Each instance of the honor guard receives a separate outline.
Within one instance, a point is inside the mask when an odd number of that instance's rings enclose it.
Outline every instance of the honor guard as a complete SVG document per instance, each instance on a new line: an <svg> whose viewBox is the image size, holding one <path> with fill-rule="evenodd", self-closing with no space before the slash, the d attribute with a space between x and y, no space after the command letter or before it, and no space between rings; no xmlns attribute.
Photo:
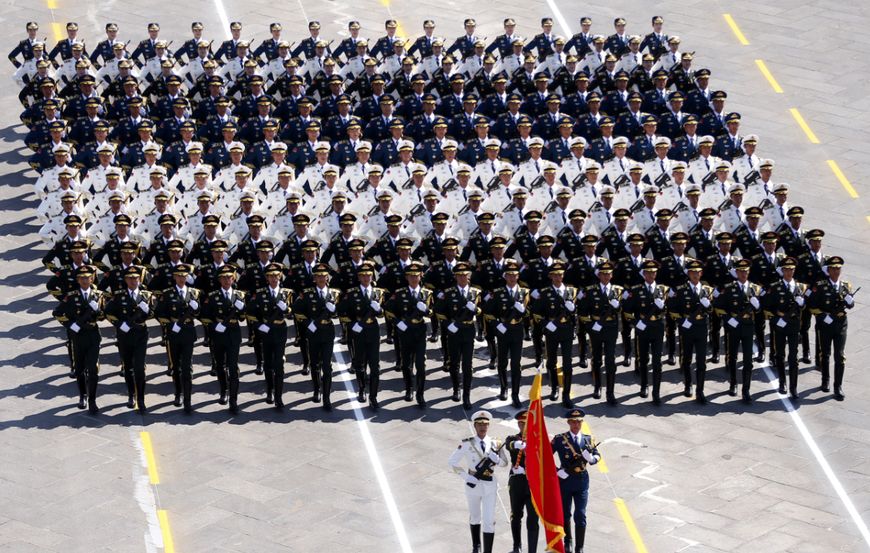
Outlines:
<svg viewBox="0 0 870 553"><path fill-rule="evenodd" d="M524 433L528 411L523 410L514 415L520 430L517 434L506 437L505 442L510 458L510 474L508 483L510 506L510 519L513 544L511 553L522 553L522 525L524 514L526 518L527 542L527 551L533 553L537 552L537 546L539 530L539 518L533 504L525 468L526 461L525 454L526 443L524 439Z"/></svg>
<svg viewBox="0 0 870 553"><path fill-rule="evenodd" d="M592 350L593 396L596 399L600 398L602 359L606 370L606 397L609 405L616 405L614 390L616 373L615 350L623 291L621 286L610 284L614 268L610 261L601 261L594 270L599 282L584 289L580 309L580 320L586 327L590 338Z"/></svg>
<svg viewBox="0 0 870 553"><path fill-rule="evenodd" d="M551 386L550 400L558 400L559 381L557 374L557 364L561 352L562 394L562 405L572 406L571 391L573 370L572 365L572 351L578 296L578 290L563 283L565 264L560 261L555 261L549 267L550 285L540 289L537 297L532 304L532 313L542 326L546 344L546 359L547 371Z"/></svg>
<svg viewBox="0 0 870 553"><path fill-rule="evenodd" d="M585 412L578 408L573 408L565 414L570 431L555 436L551 443L554 455L558 460L559 468L557 472L560 482L560 488L563 508L566 552L583 553L587 523L586 514L589 492L589 481L588 466L596 464L600 461L601 457L591 435L582 433L582 429ZM574 523L572 532L572 517Z"/></svg>
<svg viewBox="0 0 870 553"><path fill-rule="evenodd" d="M508 454L502 442L489 436L488 432L492 417L488 411L478 411L472 416L475 432L474 436L464 439L450 457L448 463L450 469L462 479L469 508L469 519L472 541L473 553L492 553L495 531L495 513L498 485L494 468L507 466L509 462ZM481 529L483 537L481 550Z"/></svg>
<svg viewBox="0 0 870 553"><path fill-rule="evenodd" d="M792 400L798 400L797 386L798 376L798 347L800 336L800 324L806 301L807 286L796 281L794 277L798 261L793 258L785 258L780 265L781 278L768 286L762 300L764 315L771 320L773 347L774 354L772 358L779 380L778 392L782 395L786 395L786 384L788 384L788 392ZM786 358L788 365L788 373L786 373Z"/></svg>
<svg viewBox="0 0 870 553"><path fill-rule="evenodd" d="M843 401L845 397L842 387L845 368L845 356L844 351L847 334L847 311L855 306L854 297L857 290L853 290L850 283L839 278L844 261L842 257L832 256L825 261L827 277L812 285L809 306L816 319L816 327L818 331L818 338L821 343L821 352L820 356L822 377L821 389L825 392L829 391L830 379L830 358L834 357L834 398L839 401Z"/></svg>
<svg viewBox="0 0 870 553"><path fill-rule="evenodd" d="M654 260L646 260L640 266L643 282L629 288L623 306L623 312L627 318L633 322L636 333L638 364L641 375L641 387L640 396L646 399L648 392L648 381L650 358L652 367L652 398L655 405L661 404L660 391L662 372L661 356L664 337L666 313L665 302L669 294L669 287L655 282L660 264Z"/></svg>
<svg viewBox="0 0 870 553"><path fill-rule="evenodd" d="M229 409L232 414L238 414L239 370L239 355L241 343L241 322L245 319L246 305L246 293L235 288L236 268L230 265L224 265L218 272L219 288L208 293L204 299L201 314L202 324L207 325L214 338L210 344L210 352L213 358L220 388L219 404L226 405L229 401Z"/></svg>
<svg viewBox="0 0 870 553"><path fill-rule="evenodd" d="M459 262L452 268L456 283L438 294L435 304L435 311L442 324L447 343L449 370L453 390L452 401L460 401L460 369L461 373L462 406L466 409L471 409L471 399L472 367L475 337L475 321L478 315L481 296L480 290L470 286L471 266L464 262ZM503 401L506 397L506 389L503 386L499 396Z"/></svg>
<svg viewBox="0 0 870 553"><path fill-rule="evenodd" d="M487 322L487 333L493 335L497 345L497 372L503 396L508 385L508 364L510 364L510 385L512 405L517 408L521 405L519 394L521 383L521 366L525 321L530 317L529 306L530 295L528 289L520 286L518 282L520 273L518 264L512 260L505 260L503 271L504 284L491 290L483 308Z"/></svg>
<svg viewBox="0 0 870 553"><path fill-rule="evenodd" d="M333 319L338 317L336 306L340 292L336 289L328 287L330 271L326 264L320 263L313 269L314 286L301 292L294 304L294 310L298 323L306 334L306 345L311 366L312 383L314 387L313 402L320 402L322 393L323 408L329 412L332 408L331 399L332 377L332 359L336 335Z"/></svg>
<svg viewBox="0 0 870 553"><path fill-rule="evenodd" d="M291 312L292 293L290 289L282 287L281 283L284 278L284 267L277 263L271 263L265 267L266 286L257 290L246 304L246 315L256 327L262 344L264 370L266 385L266 402L270 404L274 403L276 409L283 409L284 360L287 340L287 320Z"/></svg>
<svg viewBox="0 0 870 553"><path fill-rule="evenodd" d="M704 264L698 260L692 259L685 262L689 282L675 286L667 301L667 309L670 316L679 327L680 344L681 348L680 365L683 376L685 397L692 397L692 378L691 365L694 357L696 370L696 391L695 398L698 403L706 403L704 392L705 381L708 326L713 301L714 288L701 283Z"/></svg>

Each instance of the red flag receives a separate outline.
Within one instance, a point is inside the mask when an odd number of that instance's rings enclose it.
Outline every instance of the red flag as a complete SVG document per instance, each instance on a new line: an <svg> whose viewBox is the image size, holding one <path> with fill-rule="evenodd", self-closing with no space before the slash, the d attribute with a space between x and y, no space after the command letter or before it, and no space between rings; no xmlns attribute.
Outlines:
<svg viewBox="0 0 870 553"><path fill-rule="evenodd" d="M564 553L563 539L565 535L563 526L564 520L560 487L552 449L545 423L541 393L542 374L538 373L535 378L530 393L530 405L526 421L525 433L526 449L526 472L534 508L544 528L547 545L545 551Z"/></svg>

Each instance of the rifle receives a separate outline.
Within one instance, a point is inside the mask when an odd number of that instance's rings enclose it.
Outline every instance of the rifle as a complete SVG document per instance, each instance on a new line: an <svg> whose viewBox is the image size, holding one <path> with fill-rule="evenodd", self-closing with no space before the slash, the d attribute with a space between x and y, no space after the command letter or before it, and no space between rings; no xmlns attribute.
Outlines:
<svg viewBox="0 0 870 553"><path fill-rule="evenodd" d="M614 181L613 185L617 188L621 187L630 183L630 180L628 176L624 174L623 174L618 177Z"/></svg>
<svg viewBox="0 0 870 553"><path fill-rule="evenodd" d="M497 172L490 180L486 185L485 188L487 192L491 192L496 188L498 187L499 183L499 178Z"/></svg>
<svg viewBox="0 0 870 553"><path fill-rule="evenodd" d="M544 180L544 176L540 175L534 179L531 183L529 187L529 190L533 190L542 187L545 181Z"/></svg>
<svg viewBox="0 0 870 553"><path fill-rule="evenodd" d="M450 178L441 188L442 193L448 192L458 187L459 185L458 181L454 178Z"/></svg>
<svg viewBox="0 0 870 553"><path fill-rule="evenodd" d="M660 188L665 186L671 181L671 177L664 171L660 176L655 179L654 184Z"/></svg>
<svg viewBox="0 0 870 553"><path fill-rule="evenodd" d="M400 186L400 189L406 190L412 188L414 184L413 179L414 178L410 177Z"/></svg>
<svg viewBox="0 0 870 553"><path fill-rule="evenodd" d="M752 170L744 179L743 184L747 187L753 184L760 178L760 173L756 170Z"/></svg>
<svg viewBox="0 0 870 553"><path fill-rule="evenodd" d="M495 464L486 454L479 462L478 462L473 471L469 470L469 472L474 478L479 479L486 477L491 476L492 469ZM503 442L495 452L498 454L505 446L507 442ZM475 488L476 484L468 482L465 484L471 488Z"/></svg>
<svg viewBox="0 0 870 553"><path fill-rule="evenodd" d="M711 171L703 178L701 183L703 191L706 191L706 187L713 183L715 181L716 177L715 171Z"/></svg>
<svg viewBox="0 0 870 553"><path fill-rule="evenodd" d="M572 182L575 189L584 186L588 183L588 178L584 172L576 177Z"/></svg>

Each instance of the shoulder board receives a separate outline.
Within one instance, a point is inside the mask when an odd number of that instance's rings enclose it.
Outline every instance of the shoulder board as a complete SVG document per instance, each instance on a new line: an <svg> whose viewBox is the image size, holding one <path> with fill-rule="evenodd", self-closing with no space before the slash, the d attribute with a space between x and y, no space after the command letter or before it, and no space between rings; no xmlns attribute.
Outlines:
<svg viewBox="0 0 870 553"><path fill-rule="evenodd" d="M471 443L473 442L475 438L471 437L470 437L463 439L462 442L466 442Z"/></svg>

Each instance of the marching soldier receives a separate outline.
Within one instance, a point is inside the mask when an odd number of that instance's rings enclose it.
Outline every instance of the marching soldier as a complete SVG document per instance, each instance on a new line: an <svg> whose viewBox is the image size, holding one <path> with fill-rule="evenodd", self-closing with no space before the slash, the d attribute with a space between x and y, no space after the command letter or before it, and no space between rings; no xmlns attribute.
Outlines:
<svg viewBox="0 0 870 553"><path fill-rule="evenodd" d="M616 405L614 390L616 373L615 350L623 290L621 286L610 284L615 265L608 261L601 261L595 270L599 283L584 288L580 309L580 321L586 325L592 348L593 398L600 399L602 356L606 372L606 398L609 405Z"/></svg>
<svg viewBox="0 0 870 553"><path fill-rule="evenodd" d="M414 262L405 267L406 286L400 287L386 303L385 310L395 323L399 340L400 364L403 376L405 389L405 401L412 401L412 390L415 391L416 401L421 408L426 408L424 395L426 374L425 370L426 334L425 317L429 316L433 299L430 291L420 286L423 269L421 264Z"/></svg>
<svg viewBox="0 0 870 553"><path fill-rule="evenodd" d="M551 281L549 276L550 270L555 262L552 255L554 239L546 235L538 238L537 242L540 255L523 268L520 274L520 285L530 290L532 300L537 300L540 296L540 291L549 286ZM529 317L525 319L526 331L526 339L532 338L536 366L540 366L544 351L544 340L543 323L535 317ZM581 359L585 359L585 349L581 343ZM529 325L531 329L531 336L529 336Z"/></svg>
<svg viewBox="0 0 870 553"><path fill-rule="evenodd" d="M506 447L510 456L511 463L510 474L508 484L510 504L510 518L513 543L511 553L522 553L522 524L524 513L526 517L528 551L532 553L536 552L539 532L539 518L534 507L525 470L525 447L524 432L528 411L523 410L514 415L520 429L518 433L505 438Z"/></svg>
<svg viewBox="0 0 870 553"><path fill-rule="evenodd" d="M778 393L786 395L786 355L788 362L788 392L792 400L797 400L798 360L798 346L802 313L805 305L805 296L808 287L793 279L798 262L793 258L785 258L781 264L782 278L768 286L762 300L765 315L771 319L774 348L773 362L777 370L779 385Z"/></svg>
<svg viewBox="0 0 870 553"><path fill-rule="evenodd" d="M199 317L201 291L187 286L188 278L191 274L192 267L185 264L179 264L172 271L174 285L160 292L155 308L155 315L159 322L167 327L168 352L170 359L167 364L173 368L173 380L175 387L175 405L179 407L183 396L184 413L192 413L192 358L194 345L196 340L195 319Z"/></svg>
<svg viewBox="0 0 870 553"><path fill-rule="evenodd" d="M690 259L686 264L688 283L678 285L672 289L673 295L668 298L667 307L669 314L679 326L681 353L680 364L684 382L684 397L692 397L692 381L691 364L694 355L696 366L696 388L695 401L701 404L707 403L704 393L706 362L708 323L712 306L714 289L710 286L701 284L704 265L700 260Z"/></svg>
<svg viewBox="0 0 870 553"><path fill-rule="evenodd" d="M726 232L720 232L715 238L718 251L707 258L703 273L705 284L714 288L717 298L724 290L725 286L734 281L734 277L731 272L734 268L738 259L731 254L731 246L733 242L733 234ZM710 360L714 365L719 362L720 345L719 340L722 328L722 319L719 312L715 310L711 313L710 336L709 343L712 349L712 355Z"/></svg>
<svg viewBox="0 0 870 553"><path fill-rule="evenodd" d="M358 395L357 400L361 403L366 402L366 390L368 390L370 407L376 411L378 407L380 341L378 317L383 315L384 290L373 287L374 265L370 262L364 262L357 272L358 284L344 293L338 303L337 308L343 323L347 324L350 335L353 371L357 377Z"/></svg>
<svg viewBox="0 0 870 553"><path fill-rule="evenodd" d="M501 441L487 435L492 417L488 411L477 411L472 417L475 430L475 436L464 439L450 457L448 463L452 471L461 477L465 485L465 493L469 508L469 520L474 553L492 553L495 528L495 513L498 485L494 472L496 466L503 467L508 465L509 459ZM481 551L481 529L483 533L483 548Z"/></svg>
<svg viewBox="0 0 870 553"><path fill-rule="evenodd" d="M73 372L77 381L79 396L78 409L85 409L85 399L90 414L97 414L99 410L96 402L101 338L97 322L104 318L103 312L104 294L93 285L95 273L95 267L88 265L81 265L75 271L77 286L72 290L68 291L54 311L53 315L66 329L71 343Z"/></svg>
<svg viewBox="0 0 870 553"><path fill-rule="evenodd" d="M320 402L322 393L323 408L329 412L332 408L331 400L332 376L332 359L335 341L335 328L333 319L338 317L336 303L340 293L337 289L327 287L330 271L326 264L320 263L313 269L314 287L302 291L293 305L298 324L304 328L314 390L313 402Z"/></svg>
<svg viewBox="0 0 870 553"><path fill-rule="evenodd" d="M115 327L118 347L128 394L127 407L133 409L134 403L142 415L148 411L145 402L145 359L148 337L147 320L154 315L153 307L154 299L151 292L145 290L140 287L141 279L144 272L144 267L134 265L127 268L124 275L125 288L115 292L105 305L104 311L106 317Z"/></svg>
<svg viewBox="0 0 870 553"><path fill-rule="evenodd" d="M292 291L280 285L284 275L284 267L277 263L271 263L265 268L266 286L257 290L246 306L247 316L257 328L262 344L264 371L266 384L266 403L275 405L278 410L283 409L284 359L287 340L287 318L291 311Z"/></svg>
<svg viewBox="0 0 870 553"><path fill-rule="evenodd" d="M648 392L648 365L652 356L652 397L654 406L660 404L660 389L662 373L662 364L661 359L664 336L666 312L665 303L670 290L668 286L655 283L660 263L654 260L646 260L641 265L643 283L631 287L622 309L628 319L633 320L637 338L637 347L638 363L641 374L641 387L640 396L646 399Z"/></svg>
<svg viewBox="0 0 870 553"><path fill-rule="evenodd" d="M559 478L563 509L565 537L565 552L583 553L587 523L586 510L588 501L589 483L588 465L598 464L601 457L590 435L582 433L582 428L585 411L579 408L573 408L565 414L569 427L569 431L555 436L551 443L554 455L559 461L559 469L557 473ZM572 530L572 507L574 525Z"/></svg>
<svg viewBox="0 0 870 553"><path fill-rule="evenodd" d="M753 365L753 350L755 314L760 308L761 287L747 281L751 264L750 260L740 259L733 264L738 280L726 284L714 302L714 307L722 319L726 330L726 342L728 346L726 363L728 367L730 384L729 395L737 396L737 359L738 351L742 352L742 401L747 404L751 403L750 389Z"/></svg>
<svg viewBox="0 0 870 553"><path fill-rule="evenodd" d="M435 304L435 311L438 317L443 319L443 330L447 341L449 370L453 389L452 401L459 401L460 379L460 366L461 368L462 404L464 409L471 409L472 363L473 359L475 335L475 320L479 311L480 290L470 286L471 265L460 261L452 268L456 283L439 294ZM502 386L499 396L501 400L506 399L506 387Z"/></svg>
<svg viewBox="0 0 870 553"><path fill-rule="evenodd" d="M562 405L568 407L572 406L571 392L572 376L572 350L576 313L575 303L578 299L578 290L563 283L565 264L556 260L549 268L550 285L539 290L539 294L532 304L532 313L539 321L544 331L546 346L547 371L551 386L550 399L554 401L558 399L559 384L557 374L557 366L558 356L561 350L562 386Z"/></svg>
<svg viewBox="0 0 870 553"><path fill-rule="evenodd" d="M239 370L239 354L241 343L240 323L245 317L245 292L235 288L236 268L230 265L224 265L218 272L220 288L209 292L203 300L201 319L215 338L210 342L210 350L217 373L220 387L220 396L219 403L223 405L227 404L227 393L229 393L229 409L232 414L238 414Z"/></svg>
<svg viewBox="0 0 870 553"><path fill-rule="evenodd" d="M845 366L845 356L844 351L847 334L847 310L854 308L854 292L850 283L840 279L841 269L844 263L843 257L831 256L825 263L828 278L815 283L807 294L810 298L810 308L812 313L816 315L816 326L821 344L821 353L822 391L828 392L830 380L830 358L834 356L834 398L842 402L845 398L842 388Z"/></svg>
<svg viewBox="0 0 870 553"><path fill-rule="evenodd" d="M501 389L506 390L508 384L507 367L510 360L510 378L511 400L514 407L518 408L521 404L519 397L521 381L521 365L524 336L524 323L529 316L527 311L530 297L528 289L518 285L519 267L516 261L507 260L504 265L503 274L504 284L490 292L490 297L483 307L488 327L496 337L498 362L497 369Z"/></svg>
<svg viewBox="0 0 870 553"><path fill-rule="evenodd" d="M493 292L503 286L505 282L503 274L507 265L504 256L506 245L505 237L495 236L489 242L489 258L478 263L476 269L472 274L472 284L483 291L485 303L491 298ZM483 326L483 337L486 341L489 358L489 369L496 369L497 362L496 332L493 325L491 316L486 313L482 324L478 323L478 334L480 334L480 327Z"/></svg>

